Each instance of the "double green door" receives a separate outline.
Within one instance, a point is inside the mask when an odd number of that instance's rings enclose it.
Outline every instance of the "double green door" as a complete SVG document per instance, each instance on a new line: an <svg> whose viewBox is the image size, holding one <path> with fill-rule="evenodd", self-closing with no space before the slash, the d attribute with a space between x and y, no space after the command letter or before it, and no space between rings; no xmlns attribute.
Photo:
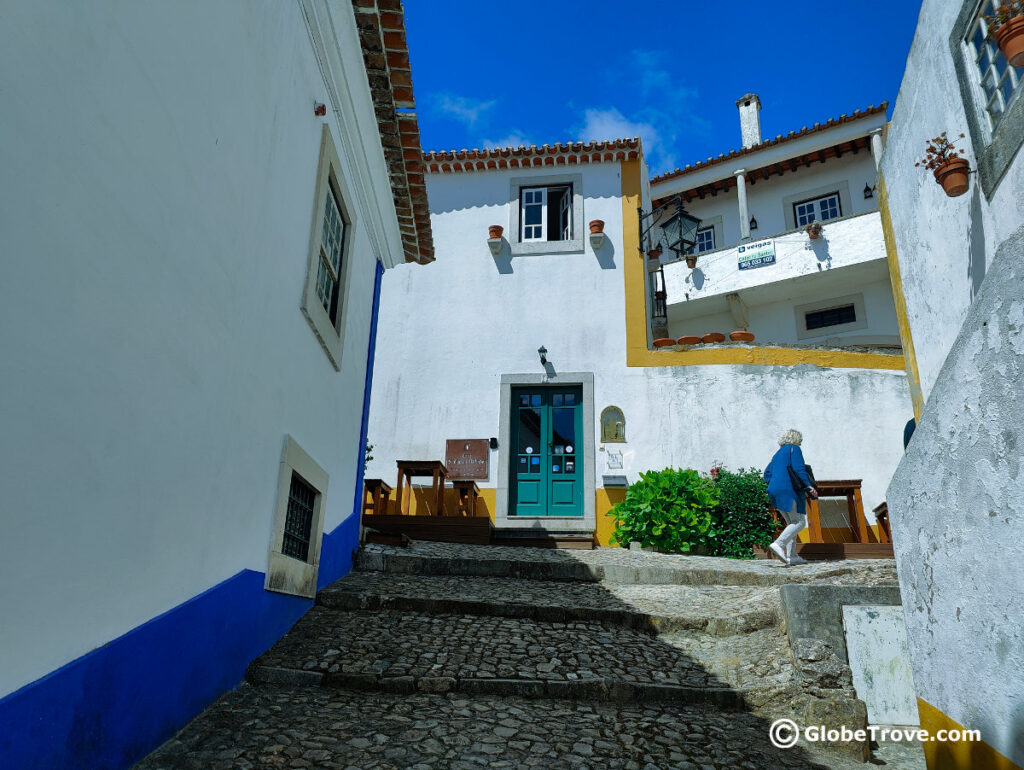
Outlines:
<svg viewBox="0 0 1024 770"><path fill-rule="evenodd" d="M520 517L583 517L583 449L579 442L582 438L582 386L538 386L512 388L512 458L510 513Z"/></svg>

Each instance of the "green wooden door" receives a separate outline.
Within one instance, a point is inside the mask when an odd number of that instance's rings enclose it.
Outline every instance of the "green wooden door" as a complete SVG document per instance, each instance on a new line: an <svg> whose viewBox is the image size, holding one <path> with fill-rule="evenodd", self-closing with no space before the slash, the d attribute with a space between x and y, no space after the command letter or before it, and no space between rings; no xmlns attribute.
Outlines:
<svg viewBox="0 0 1024 770"><path fill-rule="evenodd" d="M582 437L582 386L537 386L512 388L512 440L510 506L511 515L520 517L583 516L583 452L579 442Z"/></svg>

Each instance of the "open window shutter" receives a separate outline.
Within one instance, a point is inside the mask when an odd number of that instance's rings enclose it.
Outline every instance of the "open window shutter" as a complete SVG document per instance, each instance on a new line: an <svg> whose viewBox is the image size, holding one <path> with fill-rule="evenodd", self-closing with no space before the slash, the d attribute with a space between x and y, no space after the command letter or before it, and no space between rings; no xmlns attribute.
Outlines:
<svg viewBox="0 0 1024 770"><path fill-rule="evenodd" d="M559 216L559 223L561 240L571 240L571 188L567 188L562 192Z"/></svg>

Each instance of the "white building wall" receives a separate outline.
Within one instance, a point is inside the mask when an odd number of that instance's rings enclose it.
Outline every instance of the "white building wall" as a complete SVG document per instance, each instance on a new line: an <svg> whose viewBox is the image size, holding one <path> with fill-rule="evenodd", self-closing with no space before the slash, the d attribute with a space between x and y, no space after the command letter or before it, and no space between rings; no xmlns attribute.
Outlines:
<svg viewBox="0 0 1024 770"><path fill-rule="evenodd" d="M283 438L290 433L330 475L324 531L351 515L376 257L364 226L368 216L355 199L351 277L344 308L347 345L336 372L300 311L307 264L322 121L329 122L337 142L341 131L336 115L314 118L313 101L326 101L322 77L298 3L6 3L0 52L0 167L0 231L4 280L0 281L0 457L0 490L5 535L0 540L1 696L245 569L266 570ZM339 27L356 105L375 125L354 23ZM376 130L349 138L348 149L364 155L383 200L391 200ZM344 176L354 179L353 158L342 153Z"/></svg>
<svg viewBox="0 0 1024 770"><path fill-rule="evenodd" d="M375 453L367 475L393 480L396 459L444 459L445 439L499 436L499 380L502 373L542 373L536 350L543 344L556 371L595 373L595 420L609 404L625 412L628 445L608 445L605 450L624 451L625 472L632 483L641 471L674 465L708 469L715 460L733 467L764 467L777 447L776 438L787 427L803 430L807 456L819 478L863 478L865 507L877 505L902 452L901 431L910 409L903 372L763 366L626 367L625 360L623 261L642 257L623 251L619 165L582 166L586 221L603 218L614 256L602 263L587 244L586 253L515 257L505 266L490 255L486 245L487 226L508 222L509 177L517 172L479 172L427 177L438 261L424 269L399 268L384 275L369 437ZM491 456L490 480L480 486L496 487L497 463L506 459L503 448ZM599 488L607 452L598 451L596 472Z"/></svg>
<svg viewBox="0 0 1024 770"><path fill-rule="evenodd" d="M888 493L917 695L950 720L980 731L983 741L1017 765L1024 766L1024 745L1021 740L1024 651L1019 602L1024 575L1020 458L1024 437L1021 421L1022 343L1021 262L1024 257L1024 163L1019 148L1023 134L1019 121L1011 134L1018 148L1003 176L987 196L973 173L967 194L948 199L929 172L913 166L924 154L927 140L945 131L960 141L974 170L983 147L973 144L949 40L964 3L924 0L881 167L887 188L909 324L926 402L919 424ZM991 754L978 745L964 763L935 763L934 767L996 766Z"/></svg>
<svg viewBox="0 0 1024 770"><path fill-rule="evenodd" d="M982 281L996 248L1024 222L1024 168L1019 152L989 199L982 193L976 175L971 176L969 193L956 198L948 198L929 172L913 165L924 156L927 141L945 130L951 138L967 134L957 145L965 147L972 169L977 168L976 153L972 150L965 111L948 40L963 3L946 0L927 0L923 3L918 28L891 121L895 130L889 134L881 169L887 184L909 322L912 329L922 390L926 399Z"/></svg>

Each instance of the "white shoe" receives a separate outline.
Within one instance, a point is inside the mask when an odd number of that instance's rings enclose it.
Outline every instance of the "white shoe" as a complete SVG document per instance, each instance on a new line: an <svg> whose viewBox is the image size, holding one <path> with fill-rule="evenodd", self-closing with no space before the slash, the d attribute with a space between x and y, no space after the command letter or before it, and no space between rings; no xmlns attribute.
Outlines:
<svg viewBox="0 0 1024 770"><path fill-rule="evenodd" d="M797 555L793 555L789 560L789 564L792 565L807 564L808 562L807 560L802 558Z"/></svg>
<svg viewBox="0 0 1024 770"><path fill-rule="evenodd" d="M782 548L773 542L769 545L769 549L787 566L789 566L790 562L787 558Z"/></svg>

